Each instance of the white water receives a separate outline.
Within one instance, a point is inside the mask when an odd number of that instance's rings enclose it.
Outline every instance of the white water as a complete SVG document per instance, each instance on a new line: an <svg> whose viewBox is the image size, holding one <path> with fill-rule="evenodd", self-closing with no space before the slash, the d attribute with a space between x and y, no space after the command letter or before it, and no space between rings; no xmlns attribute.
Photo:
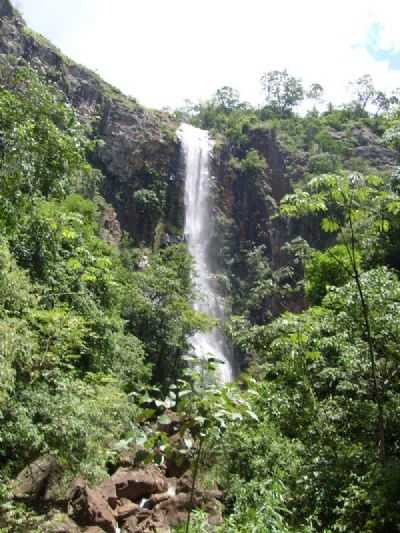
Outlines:
<svg viewBox="0 0 400 533"><path fill-rule="evenodd" d="M211 205L209 161L212 144L207 131L201 130L189 125L184 124L180 127L179 134L183 147L185 162L185 226L184 231L189 251L195 261L195 273L196 299L194 308L219 321L224 321L224 301L218 293L210 265L212 254L210 243L213 231L213 221ZM224 336L218 327L210 331L197 333L190 339L194 355L199 358L212 357L220 360L224 363L219 366L219 379L223 384L233 380L233 370L231 360L231 352Z"/></svg>

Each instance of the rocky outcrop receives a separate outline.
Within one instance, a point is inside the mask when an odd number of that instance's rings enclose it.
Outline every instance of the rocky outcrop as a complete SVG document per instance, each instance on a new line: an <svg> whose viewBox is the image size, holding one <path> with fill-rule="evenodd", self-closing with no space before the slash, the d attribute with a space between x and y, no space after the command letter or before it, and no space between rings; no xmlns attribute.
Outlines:
<svg viewBox="0 0 400 533"><path fill-rule="evenodd" d="M152 494L157 493L161 493L167 490L168 484L160 469L153 465L151 465L146 468L133 470L128 468L121 468L116 471L115 474L100 487L102 494L112 507L115 507L117 501L122 497L134 502L139 501L143 498L147 498Z"/></svg>
<svg viewBox="0 0 400 533"><path fill-rule="evenodd" d="M48 455L40 457L23 469L17 477L13 484L13 494L16 499L27 500L33 501L39 499L46 501L57 499L57 490L62 474L62 470L55 457Z"/></svg>
<svg viewBox="0 0 400 533"><path fill-rule="evenodd" d="M374 168L385 170L392 170L394 166L398 165L399 161L399 154L395 151L383 145L383 144L379 136L370 129L364 126L365 127L356 127L351 129L350 141L352 145L349 156L357 158L366 162Z"/></svg>
<svg viewBox="0 0 400 533"><path fill-rule="evenodd" d="M222 522L222 504L215 498L210 498L206 492L195 495L192 503L190 494L179 494L163 501L156 506L153 511L153 515L160 518L165 523L173 527L185 521L188 513L192 506L195 507L200 507L209 514L209 525L220 525Z"/></svg>
<svg viewBox="0 0 400 533"><path fill-rule="evenodd" d="M297 283L304 277L299 261L295 262L286 245L290 242L300 243L303 238L314 248L321 249L332 243L332 236L321 231L319 218L310 216L300 220L287 220L279 215L279 203L286 194L293 192L295 185L304 181L310 174L329 172L329 164L335 162L349 172L355 171L385 173L391 172L400 163L400 157L397 151L384 146L378 132L359 121L349 119L341 125L341 130L322 125L323 143L317 144L318 136L307 148L305 139L298 144L303 148L294 148L294 131L288 144L284 129L269 127L264 123L259 123L246 129L240 142L221 137L216 144L213 161L213 171L218 209L216 214L219 225L214 249L220 253L220 263L225 266L230 278L234 314L243 314L241 304L251 290L252 275L245 255L258 249L271 272L271 287L278 279L279 288L271 290L271 294L262 302L257 302L257 309L251 311L249 319L254 323L264 323L276 316L283 310L299 311L306 306L302 292L296 289ZM255 152L261 164L253 173L246 161L246 155Z"/></svg>
<svg viewBox="0 0 400 533"><path fill-rule="evenodd" d="M186 520L189 512L195 508L200 508L208 514L210 525L222 524L222 492L215 490L204 490L196 488L192 494L193 481L188 472L179 479L170 477L154 463L145 466L120 468L99 486L92 487L83 479L76 479L67 493L64 509L68 509L68 515L52 511L43 524L43 531L47 533L78 533L78 531L115 533L119 526L124 532L146 533L158 531L166 533ZM15 498L34 499L38 508L45 503L46 493L45 486L57 464L52 457L44 456L22 471L15 482L18 489L15 493Z"/></svg>
<svg viewBox="0 0 400 533"><path fill-rule="evenodd" d="M108 532L114 532L117 525L122 526L123 531L143 532L144 533L152 531L167 532L173 527L185 521L189 512L193 508L200 508L209 514L209 524L214 525L222 523L222 493L218 491L195 490L192 500L188 484L192 485L191 478L186 478L181 481L166 477L156 465L152 464L144 467L120 469L98 487L92 488L83 480L77 480L71 489L68 507L71 518L81 526L97 527Z"/></svg>
<svg viewBox="0 0 400 533"><path fill-rule="evenodd" d="M120 498L119 504L115 510L115 515L119 522L124 521L133 516L138 514L141 510L140 505L134 503L128 499L124 498Z"/></svg>
<svg viewBox="0 0 400 533"><path fill-rule="evenodd" d="M96 74L67 58L47 40L28 29L20 16L12 7L9 0L0 0L0 64L29 64L49 80L57 85L91 129L93 137L102 141L90 157L93 165L101 170L104 176L104 196L116 211L121 228L129 233L137 243L153 244L156 227L162 222L172 233L182 224L182 209L181 186L179 174L179 145L175 135L177 124L167 113L145 109L133 98L125 96L117 89L106 83Z"/></svg>
<svg viewBox="0 0 400 533"><path fill-rule="evenodd" d="M100 528L109 533L115 533L117 524L115 517L112 510L101 494L98 490L89 488L86 483L82 481L77 481L71 492L69 504L69 513L74 520L81 526L95 526Z"/></svg>

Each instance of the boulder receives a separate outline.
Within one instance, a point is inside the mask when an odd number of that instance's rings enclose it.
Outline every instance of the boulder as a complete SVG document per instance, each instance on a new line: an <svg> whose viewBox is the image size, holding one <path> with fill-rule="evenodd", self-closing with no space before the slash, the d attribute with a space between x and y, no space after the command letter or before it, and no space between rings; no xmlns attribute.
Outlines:
<svg viewBox="0 0 400 533"><path fill-rule="evenodd" d="M165 522L170 526L175 526L185 521L187 517L187 514L190 508L190 494L179 494L164 501L155 506L154 510L155 516L164 517Z"/></svg>
<svg viewBox="0 0 400 533"><path fill-rule="evenodd" d="M141 508L140 512L139 512L135 515L139 523L140 523L152 517L152 511L148 509Z"/></svg>
<svg viewBox="0 0 400 533"><path fill-rule="evenodd" d="M78 489L82 489L88 485L88 483L86 479L80 477L76 477L68 489L67 493L67 497L68 501L72 499L73 496Z"/></svg>
<svg viewBox="0 0 400 533"><path fill-rule="evenodd" d="M80 479L75 485L71 493L68 509L70 515L80 526L96 526L102 529L108 533L115 533L117 524L111 508L105 500L99 490L89 488L86 483L82 483Z"/></svg>
<svg viewBox="0 0 400 533"><path fill-rule="evenodd" d="M129 500L125 500L127 501L123 503L117 507L114 513L118 521L124 520L133 515L137 514L141 511L141 507L138 505L134 503Z"/></svg>
<svg viewBox="0 0 400 533"><path fill-rule="evenodd" d="M213 498L209 498L207 494L195 495L192 503L190 494L182 493L163 501L154 507L153 516L162 517L168 526L176 526L186 520L187 514L191 508L202 508L209 516L209 523L213 525L218 525L223 523L222 512L222 506L220 502Z"/></svg>
<svg viewBox="0 0 400 533"><path fill-rule="evenodd" d="M152 516L152 517L147 519L143 522L139 524L138 528L134 531L137 533L170 533L171 531L170 527L164 522L163 517Z"/></svg>
<svg viewBox="0 0 400 533"><path fill-rule="evenodd" d="M212 489L214 490L210 490L202 491L202 493L203 497L210 500L215 499L219 501L223 501L224 494L223 491L216 489Z"/></svg>
<svg viewBox="0 0 400 533"><path fill-rule="evenodd" d="M148 510L142 510L139 514L128 517L122 524L122 533L170 533L170 529L161 516L153 516L152 512Z"/></svg>
<svg viewBox="0 0 400 533"><path fill-rule="evenodd" d="M149 502L149 507L152 508L154 507L163 501L164 501L171 497L171 494L168 492L163 492L165 493L154 494L150 497Z"/></svg>
<svg viewBox="0 0 400 533"><path fill-rule="evenodd" d="M112 478L107 478L98 488L98 489L102 496L106 501L112 509L116 509L120 501L117 495L115 483Z"/></svg>
<svg viewBox="0 0 400 533"><path fill-rule="evenodd" d="M51 493L58 484L62 476L62 470L55 457L49 455L45 455L40 457L21 471L13 483L13 494L16 499L36 500L42 498L47 500L51 499Z"/></svg>
<svg viewBox="0 0 400 533"><path fill-rule="evenodd" d="M105 484L101 485L101 490L108 501L114 502L114 493L112 487L115 486L115 497L120 498L124 497L134 502L139 502L141 498L149 498L152 494L165 492L168 488L168 484L166 479L158 467L154 465L149 465L144 468L135 470L123 468L118 469Z"/></svg>
<svg viewBox="0 0 400 533"><path fill-rule="evenodd" d="M175 496L177 492L177 478L167 478L168 485L168 489L166 492L153 494L148 501L148 508L153 509L155 506L171 497Z"/></svg>
<svg viewBox="0 0 400 533"><path fill-rule="evenodd" d="M138 531L138 520L136 516L132 515L125 520L122 525L122 531L125 533L137 533Z"/></svg>

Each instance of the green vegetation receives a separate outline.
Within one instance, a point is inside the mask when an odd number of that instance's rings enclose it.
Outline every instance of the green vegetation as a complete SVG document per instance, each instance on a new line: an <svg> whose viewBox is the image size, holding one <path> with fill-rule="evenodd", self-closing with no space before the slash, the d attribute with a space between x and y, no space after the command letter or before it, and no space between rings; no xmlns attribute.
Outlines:
<svg viewBox="0 0 400 533"><path fill-rule="evenodd" d="M140 441L149 460L161 462L174 450L163 428L172 409L181 417L182 454L188 459L196 482L225 490L224 524L214 529L217 533L256 532L335 532L392 533L399 529L400 445L399 401L400 289L399 272L400 192L398 176L392 164L399 146L399 114L397 97L376 91L366 76L355 83L355 100L347 106L295 115L295 107L305 98L320 100L323 88L317 84L306 90L301 82L284 71L263 75L266 103L260 110L242 102L236 90L223 86L209 102L178 111L176 115L211 130L216 138L216 163L221 174L214 188L217 226L214 241L224 273L218 278L233 308L226 330L245 370L235 384L217 387L212 375L218 361L211 359L195 367L187 355L189 335L211 325L209 320L192 309L191 260L183 243L160 247L168 189L162 176L146 161L142 172L153 177L146 186L134 187L131 200L156 242L155 251L133 246L135 235L125 235L111 243L103 239L104 212L109 208L101 194L102 176L86 159L96 145L62 95L30 69L3 69L0 103L0 503L11 521L2 531L17 531L38 519L34 510L11 502L7 483L25 466L42 454L52 452L64 469L65 484L78 473L92 481L104 478L119 452ZM204 513L196 509L179 531L204 532L210 530Z"/></svg>
<svg viewBox="0 0 400 533"><path fill-rule="evenodd" d="M400 485L400 426L398 421L399 375L399 216L400 200L398 184L399 104L397 92L387 95L376 89L368 75L353 82L354 101L341 107L328 106L324 112L315 108L299 117L294 108L306 98L320 100L323 88L316 84L307 91L301 82L284 71L264 74L262 81L266 99L264 108L254 108L242 101L235 90L225 87L203 105L190 105L179 113L196 125L211 129L217 140L216 153L221 182L215 191L218 225L217 246L226 274L220 281L230 294L234 314L226 326L237 355L248 369L239 381L240 398L256 416L227 423L220 453L215 446L214 475L226 492L226 519L221 531L366 532L395 532L400 524L397 496ZM199 514L195 519L196 531L208 531ZM386 146L393 149L388 162Z"/></svg>
<svg viewBox="0 0 400 533"><path fill-rule="evenodd" d="M1 172L0 193L0 301L1 333L0 454L1 476L5 480L40 454L50 451L60 458L70 477L79 472L91 478L102 477L114 442L136 432L138 407L129 401L129 394L148 382L160 381L165 385L178 378L184 365L180 357L187 348L187 335L206 322L191 309L190 259L183 244L147 256L147 267L139 268L146 250L132 249L124 240L120 246L108 244L100 238L102 214L106 205L98 192L99 174L87 164L86 155L93 146L72 110L55 89L44 85L29 68L3 71L4 84L0 89Z"/></svg>

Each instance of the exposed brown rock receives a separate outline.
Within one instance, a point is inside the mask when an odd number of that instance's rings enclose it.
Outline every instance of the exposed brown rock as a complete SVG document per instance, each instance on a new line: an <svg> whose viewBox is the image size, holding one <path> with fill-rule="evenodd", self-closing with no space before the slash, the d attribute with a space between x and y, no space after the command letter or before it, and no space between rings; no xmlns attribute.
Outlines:
<svg viewBox="0 0 400 533"><path fill-rule="evenodd" d="M185 473L182 477L180 477L177 481L176 489L177 493L187 493L191 492L193 483L193 479L191 475L189 473Z"/></svg>
<svg viewBox="0 0 400 533"><path fill-rule="evenodd" d="M168 487L168 483L158 467L154 465L149 465L144 468L135 470L123 468L118 469L116 473L107 481L107 486L112 499L113 497L110 488L110 483L114 484L117 497L125 497L132 501L137 502L142 498L151 496L151 494L165 492Z"/></svg>
<svg viewBox="0 0 400 533"><path fill-rule="evenodd" d="M154 509L155 514L159 516L163 516L166 522L171 526L175 526L184 521L190 508L190 494L177 494L179 495L170 498L164 501L157 505Z"/></svg>
<svg viewBox="0 0 400 533"><path fill-rule="evenodd" d="M220 502L203 494L195 495L192 503L190 494L186 494L182 493L163 501L154 507L154 516L163 516L165 521L170 526L175 526L186 520L187 515L192 505L193 508L200 507L209 514L209 524L216 525L223 523L222 514L222 506Z"/></svg>
<svg viewBox="0 0 400 533"><path fill-rule="evenodd" d="M141 508L141 510L135 515L138 520L138 522L142 522L152 517L152 511L148 509L145 509Z"/></svg>
<svg viewBox="0 0 400 533"><path fill-rule="evenodd" d="M171 529L165 522L162 516L161 517L155 516L151 516L153 517L147 519L139 525L136 531L138 533L170 533Z"/></svg>
<svg viewBox="0 0 400 533"><path fill-rule="evenodd" d="M136 516L131 516L125 520L122 525L124 533L137 533L138 531L138 520Z"/></svg>
<svg viewBox="0 0 400 533"><path fill-rule="evenodd" d="M171 494L167 493L169 492L165 492L163 493L158 494L154 494L150 497L149 501L151 509L152 508L163 501L166 500L171 497Z"/></svg>
<svg viewBox="0 0 400 533"><path fill-rule="evenodd" d="M98 488L98 489L102 496L113 510L116 508L119 502L119 499L117 495L115 483L112 478L108 478Z"/></svg>
<svg viewBox="0 0 400 533"><path fill-rule="evenodd" d="M115 529L117 524L111 508L102 496L99 490L91 489L86 485L76 484L71 496L69 504L69 513L76 522L82 526L98 526L108 533L115 533Z"/></svg>
<svg viewBox="0 0 400 533"><path fill-rule="evenodd" d="M141 507L138 505L128 500L128 502L118 506L115 511L115 515L118 521L124 520L133 515L137 514L141 511Z"/></svg>
<svg viewBox="0 0 400 533"><path fill-rule="evenodd" d="M203 496L206 498L211 500L214 499L221 501L223 500L224 494L221 490L215 489L213 490L208 490L202 491Z"/></svg>
<svg viewBox="0 0 400 533"><path fill-rule="evenodd" d="M118 217L106 224L107 238L119 239L119 225L138 241L153 244L156 227L161 218L178 227L183 207L183 197L180 193L182 183L178 175L179 157L179 144L175 135L177 124L172 116L167 113L145 109L133 98L123 95L119 90L103 81L98 75L66 58L59 50L44 39L36 37L33 32L25 31L22 17L16 16L9 0L0 0L0 60L11 63L16 57L20 64L26 63L46 74L53 83L57 85L77 111L82 121L89 123L94 137L103 141L90 156L91 163L101 171L105 178L102 184L105 198L114 208ZM168 190L164 212L156 216L135 200L134 193L144 189L153 190L155 182L162 175Z"/></svg>
<svg viewBox="0 0 400 533"><path fill-rule="evenodd" d="M153 494L148 501L148 507L151 509L161 502L171 497L176 495L177 491L177 484L178 480L173 477L171 478L167 478L168 488L167 492Z"/></svg>

